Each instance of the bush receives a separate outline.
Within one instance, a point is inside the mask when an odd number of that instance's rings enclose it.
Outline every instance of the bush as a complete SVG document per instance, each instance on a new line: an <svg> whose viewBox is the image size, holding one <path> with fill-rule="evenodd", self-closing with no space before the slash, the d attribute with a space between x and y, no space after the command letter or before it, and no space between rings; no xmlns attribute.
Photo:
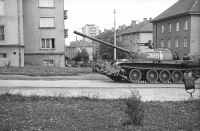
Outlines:
<svg viewBox="0 0 200 131"><path fill-rule="evenodd" d="M142 121L144 117L144 113L145 109L142 101L141 100L141 96L139 95L139 91L131 91L131 96L126 99L125 98L125 103L126 107L125 110L125 114L127 114L129 119L125 122L121 124L124 126L133 124L134 125L142 125Z"/></svg>

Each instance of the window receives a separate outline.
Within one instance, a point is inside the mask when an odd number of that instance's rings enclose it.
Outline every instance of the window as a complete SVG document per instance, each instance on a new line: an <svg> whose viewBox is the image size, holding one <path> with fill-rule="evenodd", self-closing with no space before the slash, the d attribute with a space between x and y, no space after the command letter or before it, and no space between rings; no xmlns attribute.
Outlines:
<svg viewBox="0 0 200 131"><path fill-rule="evenodd" d="M186 19L184 22L184 30L188 30L188 21Z"/></svg>
<svg viewBox="0 0 200 131"><path fill-rule="evenodd" d="M0 53L0 58L6 58L7 54L5 53Z"/></svg>
<svg viewBox="0 0 200 131"><path fill-rule="evenodd" d="M55 39L41 39L41 48L44 49L55 49Z"/></svg>
<svg viewBox="0 0 200 131"><path fill-rule="evenodd" d="M169 30L170 33L171 31L171 23L168 24Z"/></svg>
<svg viewBox="0 0 200 131"><path fill-rule="evenodd" d="M188 45L188 41L187 37L184 37L184 47L187 47Z"/></svg>
<svg viewBox="0 0 200 131"><path fill-rule="evenodd" d="M164 41L165 40L161 39L161 47L164 47Z"/></svg>
<svg viewBox="0 0 200 131"><path fill-rule="evenodd" d="M68 36L68 29L64 29L64 38L67 38Z"/></svg>
<svg viewBox="0 0 200 131"><path fill-rule="evenodd" d="M53 65L54 64L54 60L44 60L43 63L45 65Z"/></svg>
<svg viewBox="0 0 200 131"><path fill-rule="evenodd" d="M54 7L54 0L39 0L39 7Z"/></svg>
<svg viewBox="0 0 200 131"><path fill-rule="evenodd" d="M53 22L55 22L55 18L40 18L40 27L43 28L51 28L55 27L55 23Z"/></svg>
<svg viewBox="0 0 200 131"><path fill-rule="evenodd" d="M161 33L164 33L164 25L162 25L161 28Z"/></svg>
<svg viewBox="0 0 200 131"><path fill-rule="evenodd" d="M0 0L0 16L5 15L4 12L4 0Z"/></svg>
<svg viewBox="0 0 200 131"><path fill-rule="evenodd" d="M179 45L179 39L177 37L175 40L175 47L178 47Z"/></svg>
<svg viewBox="0 0 200 131"><path fill-rule="evenodd" d="M176 22L176 31L179 31L179 22Z"/></svg>
<svg viewBox="0 0 200 131"><path fill-rule="evenodd" d="M171 39L168 39L168 48L171 48Z"/></svg>
<svg viewBox="0 0 200 131"><path fill-rule="evenodd" d="M4 26L1 26L0 24L0 40L4 40L5 39L4 34Z"/></svg>

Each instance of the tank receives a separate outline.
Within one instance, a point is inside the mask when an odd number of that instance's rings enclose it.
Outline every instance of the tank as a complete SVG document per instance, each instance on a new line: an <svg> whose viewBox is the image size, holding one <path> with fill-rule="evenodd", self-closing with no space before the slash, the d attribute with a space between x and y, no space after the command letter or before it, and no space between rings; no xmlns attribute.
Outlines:
<svg viewBox="0 0 200 131"><path fill-rule="evenodd" d="M93 37L88 36L82 33L75 31L73 32L76 34L85 37L98 42L112 47L127 53L129 54L130 58L122 62L118 62L113 64L108 62L103 63L102 65L98 64L94 64L93 69L95 71L102 74L107 76L113 80L116 81L127 81L133 83L153 83L151 84L163 83L167 84L170 83L174 83L178 84L183 83L184 77L184 73L191 72L192 72L194 80L196 80L200 78L200 56L198 55L192 57L193 59L180 60L178 54L175 52L167 48L161 48L153 49L150 45L149 43L145 43L138 45L135 46L134 50L128 50L121 47L115 46L107 42L102 41Z"/></svg>

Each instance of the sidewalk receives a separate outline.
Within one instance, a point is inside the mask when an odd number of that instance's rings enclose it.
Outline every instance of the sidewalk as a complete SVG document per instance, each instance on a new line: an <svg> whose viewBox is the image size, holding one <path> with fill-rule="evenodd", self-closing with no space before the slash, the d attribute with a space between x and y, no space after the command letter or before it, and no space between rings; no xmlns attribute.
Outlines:
<svg viewBox="0 0 200 131"><path fill-rule="evenodd" d="M20 94L28 96L32 95L47 96L61 96L70 97L85 96L93 98L108 99L114 99L123 98L127 97L131 95L131 91L139 91L139 93L142 97L143 102L144 101L174 101L187 100L191 99L190 94L186 93L185 89L183 84L141 84L123 83L115 82L111 80L53 80L55 81L49 80L0 80L0 94L8 92L12 94ZM196 89L194 93L193 94L193 98L196 99L200 99L200 85L196 84Z"/></svg>

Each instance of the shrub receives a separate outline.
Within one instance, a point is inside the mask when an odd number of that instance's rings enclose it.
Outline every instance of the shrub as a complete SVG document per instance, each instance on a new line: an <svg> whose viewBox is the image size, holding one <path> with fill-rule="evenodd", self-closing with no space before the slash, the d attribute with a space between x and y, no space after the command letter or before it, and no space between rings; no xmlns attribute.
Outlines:
<svg viewBox="0 0 200 131"><path fill-rule="evenodd" d="M141 96L139 95L139 91L131 91L131 96L125 99L124 98L126 107L125 110L125 115L126 113L129 119L125 122L121 124L124 126L133 124L134 125L142 125L142 121L144 117L144 113L145 109L142 101L141 100Z"/></svg>

